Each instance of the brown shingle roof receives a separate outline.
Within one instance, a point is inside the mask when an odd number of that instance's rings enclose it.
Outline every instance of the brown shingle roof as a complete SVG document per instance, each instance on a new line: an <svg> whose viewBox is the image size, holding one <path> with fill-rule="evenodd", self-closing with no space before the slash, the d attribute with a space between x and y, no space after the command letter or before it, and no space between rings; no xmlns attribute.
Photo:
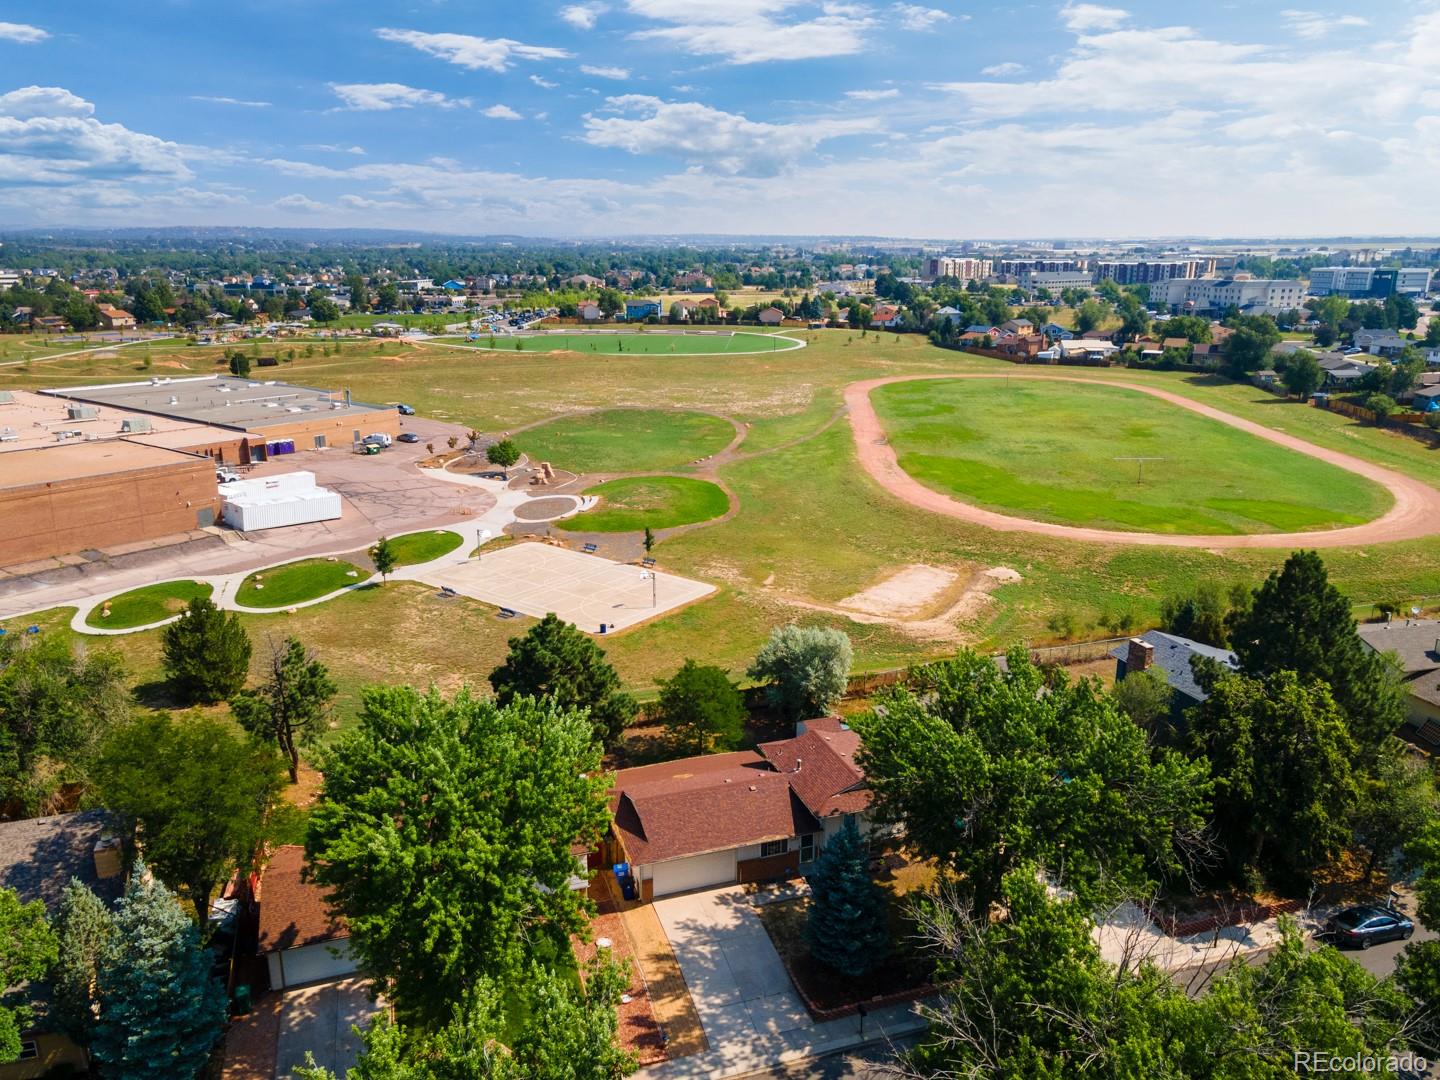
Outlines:
<svg viewBox="0 0 1440 1080"><path fill-rule="evenodd" d="M304 849L301 845L286 845L276 849L261 878L258 952L262 954L349 937L343 916L330 912L327 892L313 882L301 880L305 860Z"/></svg>
<svg viewBox="0 0 1440 1080"><path fill-rule="evenodd" d="M860 744L859 736L837 717L827 717L807 722L806 732L791 739L761 744L758 749L779 773L786 776L806 807L818 818L864 811L870 804L872 796L865 784L864 774L854 760Z"/></svg>
<svg viewBox="0 0 1440 1080"><path fill-rule="evenodd" d="M622 770L617 773L613 803L615 829L629 858L637 864L653 863L818 831L821 827L793 791L788 777L769 770L758 753L745 751Z"/></svg>

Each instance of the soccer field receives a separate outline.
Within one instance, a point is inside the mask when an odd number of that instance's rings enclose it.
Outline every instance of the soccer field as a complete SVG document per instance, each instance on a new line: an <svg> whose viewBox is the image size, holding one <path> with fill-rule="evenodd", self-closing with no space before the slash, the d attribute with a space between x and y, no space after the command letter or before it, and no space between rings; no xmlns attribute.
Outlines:
<svg viewBox="0 0 1440 1080"><path fill-rule="evenodd" d="M609 354L667 354L679 356L722 354L739 355L790 350L804 347L804 342L787 336L745 331L672 331L655 329L650 330L551 332L511 335L480 333L473 338L445 338L445 343L463 345L483 350L553 353L562 352Z"/></svg>

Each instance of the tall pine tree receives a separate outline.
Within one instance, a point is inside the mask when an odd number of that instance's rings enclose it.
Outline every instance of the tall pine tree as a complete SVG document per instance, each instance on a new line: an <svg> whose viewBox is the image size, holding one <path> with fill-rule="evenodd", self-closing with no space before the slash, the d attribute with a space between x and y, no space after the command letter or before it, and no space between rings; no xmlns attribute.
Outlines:
<svg viewBox="0 0 1440 1080"><path fill-rule="evenodd" d="M129 887L114 918L114 931L100 954L95 987L100 1006L90 1049L107 1080L166 1080L197 1075L219 1036L226 1011L224 986L210 977L210 954L202 945L196 925L182 912L174 895L137 863Z"/></svg>
<svg viewBox="0 0 1440 1080"><path fill-rule="evenodd" d="M867 847L853 821L847 821L843 829L826 844L809 878L811 901L805 935L812 957L843 975L851 977L862 977L890 952L890 936L886 897L869 875Z"/></svg>
<svg viewBox="0 0 1440 1080"><path fill-rule="evenodd" d="M235 694L244 685L253 647L237 615L224 613L209 598L197 597L192 599L177 621L165 627L162 636L162 661L167 678L175 690L188 702L213 703Z"/></svg>
<svg viewBox="0 0 1440 1080"><path fill-rule="evenodd" d="M113 917L108 907L91 889L78 880L73 879L65 890L54 925L59 939L59 957L51 976L53 1014L61 1029L81 1046L88 1046L91 1040L99 1005L94 992L100 958L114 932Z"/></svg>

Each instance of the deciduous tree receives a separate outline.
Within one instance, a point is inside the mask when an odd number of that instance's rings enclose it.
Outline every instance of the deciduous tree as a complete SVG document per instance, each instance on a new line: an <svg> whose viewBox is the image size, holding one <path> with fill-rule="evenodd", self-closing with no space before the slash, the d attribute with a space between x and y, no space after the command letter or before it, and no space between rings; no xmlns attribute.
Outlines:
<svg viewBox="0 0 1440 1080"><path fill-rule="evenodd" d="M660 683L659 716L677 751L688 754L703 754L715 750L732 750L742 740L747 712L740 694L724 670L718 667L699 664L688 658L674 676Z"/></svg>
<svg viewBox="0 0 1440 1080"><path fill-rule="evenodd" d="M375 545L370 548L368 553L377 572L381 574L383 583L388 581L388 577L394 570L399 562L393 546L387 538L382 536Z"/></svg>
<svg viewBox="0 0 1440 1080"><path fill-rule="evenodd" d="M748 670L749 677L765 683L767 700L786 720L797 721L826 715L843 696L847 688L852 656L850 640L844 632L833 628L788 626L775 628Z"/></svg>
<svg viewBox="0 0 1440 1080"><path fill-rule="evenodd" d="M1178 845L1202 829L1209 784L1205 767L1169 750L1151 750L1142 732L1091 679L1072 683L1062 674L1047 676L1019 648L1008 655L1005 673L989 659L964 650L955 659L918 668L909 685L880 694L875 710L851 719L862 740L860 761L875 796L874 812L880 821L902 825L911 844L960 878L978 916L988 911L1006 874L1026 860L1044 865L1082 898L1094 902L1113 886L1142 892L1155 878L1183 870Z"/></svg>
<svg viewBox="0 0 1440 1080"><path fill-rule="evenodd" d="M1125 678L1115 684L1111 696L1122 713L1143 729L1153 732L1158 722L1167 717L1171 710L1174 694L1163 671L1153 667L1140 671L1128 672Z"/></svg>
<svg viewBox="0 0 1440 1080"><path fill-rule="evenodd" d="M1282 376L1282 380L1289 394L1305 399L1310 398L1320 387L1324 378L1324 372L1313 354L1304 350L1297 350L1289 359Z"/></svg>
<svg viewBox="0 0 1440 1080"><path fill-rule="evenodd" d="M235 695L243 686L248 673L252 645L237 615L223 612L208 597L194 597L179 618L165 627L162 634L162 662L168 681L176 693L187 702L214 703Z"/></svg>
<svg viewBox="0 0 1440 1080"><path fill-rule="evenodd" d="M523 696L547 699L562 709L586 709L600 739L608 746L616 743L638 709L634 699L621 689L620 678L593 640L573 625L551 613L522 636L511 638L505 662L490 674L489 681L501 706Z"/></svg>
<svg viewBox="0 0 1440 1080"><path fill-rule="evenodd" d="M200 923L208 917L211 896L237 866L247 866L264 838L268 810L284 784L284 774L274 748L242 736L226 721L197 715L178 718L159 712L117 727L106 740L96 771L100 800L128 826L130 851L141 834L146 858L157 875L190 900Z"/></svg>
<svg viewBox="0 0 1440 1080"><path fill-rule="evenodd" d="M0 1063L16 1061L21 1051L20 1036L28 1025L33 1013L25 996L24 985L45 976L57 957L57 941L47 922L44 904L38 900L23 904L13 888L0 888Z"/></svg>
<svg viewBox="0 0 1440 1080"><path fill-rule="evenodd" d="M433 1027L444 1023L468 989L481 979L512 980L584 929L587 900L568 886L578 869L571 845L597 843L608 822L608 785L590 721L581 710L524 697L501 706L463 690L450 699L400 686L366 690L357 723L319 758L325 786L311 815L307 845L316 881L331 890L335 905L348 919L351 946L366 971L407 1020Z"/></svg>
<svg viewBox="0 0 1440 1080"><path fill-rule="evenodd" d="M508 469L514 466L520 458L520 451L514 442L508 439L503 439L492 444L487 448L486 457L488 462L501 468L508 479Z"/></svg>
<svg viewBox="0 0 1440 1080"><path fill-rule="evenodd" d="M59 945L58 959L50 975L53 1015L62 1030L81 1047L89 1046L99 1009L95 988L100 961L114 931L113 917L105 903L81 881L73 879L66 888L54 922Z"/></svg>
<svg viewBox="0 0 1440 1080"><path fill-rule="evenodd" d="M338 689L324 664L296 638L290 637L281 644L271 641L269 663L265 681L258 690L244 690L231 700L231 709L242 727L261 740L276 744L285 758L292 783L298 782L299 754L301 748L314 743L326 729L331 702Z"/></svg>

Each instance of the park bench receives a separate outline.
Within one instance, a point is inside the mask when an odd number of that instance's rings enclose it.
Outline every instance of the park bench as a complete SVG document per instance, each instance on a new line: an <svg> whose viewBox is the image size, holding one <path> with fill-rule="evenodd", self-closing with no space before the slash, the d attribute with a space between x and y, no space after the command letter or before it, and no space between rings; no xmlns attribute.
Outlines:
<svg viewBox="0 0 1440 1080"><path fill-rule="evenodd" d="M598 549L597 543L589 542L583 545L582 549L583 553L590 554L594 554Z"/></svg>

